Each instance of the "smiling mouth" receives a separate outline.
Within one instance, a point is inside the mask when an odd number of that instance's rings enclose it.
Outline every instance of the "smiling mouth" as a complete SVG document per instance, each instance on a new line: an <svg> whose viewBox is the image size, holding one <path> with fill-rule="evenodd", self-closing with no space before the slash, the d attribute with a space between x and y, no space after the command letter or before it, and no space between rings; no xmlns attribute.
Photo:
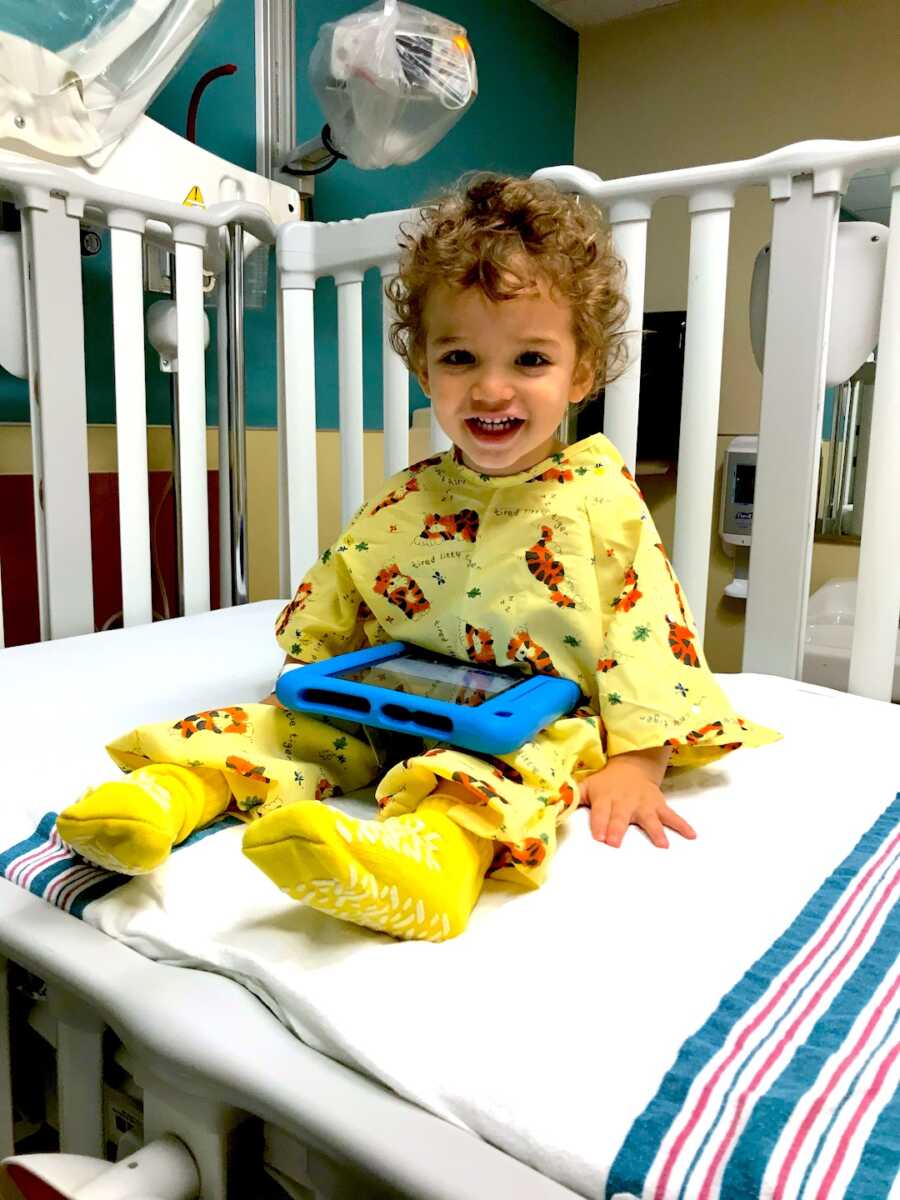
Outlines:
<svg viewBox="0 0 900 1200"><path fill-rule="evenodd" d="M512 436L524 423L523 419L515 417L494 418L472 417L465 420L466 427L478 440L496 442L504 440Z"/></svg>

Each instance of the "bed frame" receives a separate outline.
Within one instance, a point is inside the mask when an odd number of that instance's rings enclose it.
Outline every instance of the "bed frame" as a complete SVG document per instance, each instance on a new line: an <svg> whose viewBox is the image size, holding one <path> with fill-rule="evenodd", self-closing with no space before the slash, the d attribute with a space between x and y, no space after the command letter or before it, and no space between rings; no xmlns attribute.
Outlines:
<svg viewBox="0 0 900 1200"><path fill-rule="evenodd" d="M99 185L64 169L0 158L0 194L22 213L42 629L45 639L92 631L92 612L79 222L111 230L124 614L126 626L150 620L150 593L141 247L147 238L173 249L177 266L180 471L185 614L209 609L203 334L203 270L228 273L233 341L219 348L229 359L219 450L238 470L221 473L231 566L226 593L239 600L244 547L239 289L246 237L277 244L280 466L279 487L281 592L286 596L317 554L314 289L317 279L331 275L337 284L340 382L341 510L345 520L363 498L362 285L365 271L393 272L398 228L414 211L386 213L351 222L273 224L265 210L241 201L204 210L179 207ZM80 1153L101 1154L104 1065L113 1056L142 1095L145 1138L174 1131L199 1163L204 1200L263 1193L254 1173L263 1162L289 1195L455 1198L485 1195L549 1198L573 1193L298 1042L248 993L224 978L157 965L6 882L0 882L0 1154L13 1152L9 1016L27 994L39 995L26 1017L56 1049L60 1146ZM744 670L798 678L804 640L839 204L852 174L874 169L891 171L892 201L850 680L850 691L889 700L900 603L900 347L900 137L864 142L807 142L750 160L606 182L573 166L538 173L599 202L608 211L617 250L627 263L632 330L641 327L648 221L657 198L687 196L691 234L682 424L673 557L689 596L706 596L712 518L729 231L736 190L749 185L768 185L773 207L771 269ZM409 380L384 338L384 474L407 464ZM640 338L631 334L631 366L608 391L606 432L635 465Z"/></svg>

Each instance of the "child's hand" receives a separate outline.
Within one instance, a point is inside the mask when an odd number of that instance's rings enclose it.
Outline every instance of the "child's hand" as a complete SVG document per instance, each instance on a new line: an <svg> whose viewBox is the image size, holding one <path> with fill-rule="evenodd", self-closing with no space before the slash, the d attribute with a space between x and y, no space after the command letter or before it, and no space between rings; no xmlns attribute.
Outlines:
<svg viewBox="0 0 900 1200"><path fill-rule="evenodd" d="M669 747L632 752L614 756L602 770L580 781L581 802L590 806L592 835L596 840L618 848L630 824L635 824L641 827L655 846L666 849L669 845L664 826L689 839L696 838L696 833L686 821L669 807L659 785L664 775L670 752Z"/></svg>

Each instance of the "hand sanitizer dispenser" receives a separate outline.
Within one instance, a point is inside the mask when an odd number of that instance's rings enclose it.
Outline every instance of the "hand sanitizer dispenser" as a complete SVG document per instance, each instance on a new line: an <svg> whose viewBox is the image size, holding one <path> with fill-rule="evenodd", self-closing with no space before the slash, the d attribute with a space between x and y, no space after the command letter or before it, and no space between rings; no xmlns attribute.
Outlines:
<svg viewBox="0 0 900 1200"><path fill-rule="evenodd" d="M758 439L754 436L741 436L732 439L727 448L724 458L719 531L726 553L735 560L734 578L725 588L725 595L746 600L748 591L749 550L751 539Z"/></svg>

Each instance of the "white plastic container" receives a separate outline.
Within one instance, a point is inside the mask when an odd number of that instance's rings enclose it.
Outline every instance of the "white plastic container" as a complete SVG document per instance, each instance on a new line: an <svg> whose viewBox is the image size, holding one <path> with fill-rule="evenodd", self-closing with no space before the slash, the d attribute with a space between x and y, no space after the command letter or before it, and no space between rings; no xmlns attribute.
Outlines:
<svg viewBox="0 0 900 1200"><path fill-rule="evenodd" d="M856 579L831 579L810 597L808 612L802 677L805 681L844 691L848 688L849 664L856 606ZM900 633L898 633L891 700L900 704Z"/></svg>

